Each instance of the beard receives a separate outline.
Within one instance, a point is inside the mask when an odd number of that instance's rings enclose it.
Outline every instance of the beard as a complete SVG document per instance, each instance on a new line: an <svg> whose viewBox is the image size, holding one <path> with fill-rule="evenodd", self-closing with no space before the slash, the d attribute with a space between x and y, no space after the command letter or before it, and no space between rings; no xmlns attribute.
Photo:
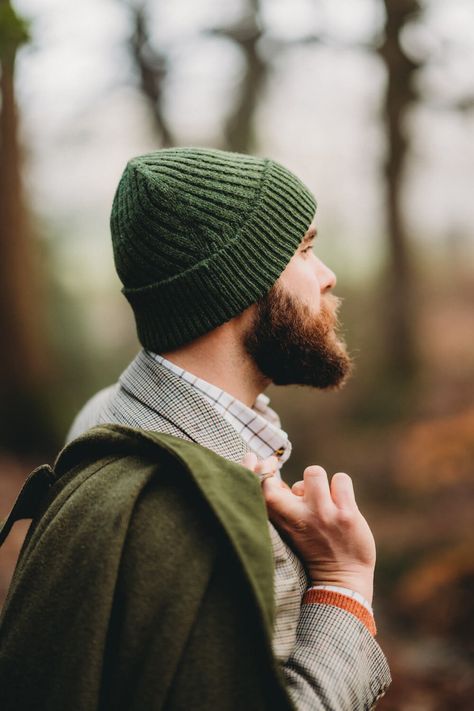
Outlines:
<svg viewBox="0 0 474 711"><path fill-rule="evenodd" d="M344 384L352 371L352 361L346 349L345 343L337 334L338 321L337 314L341 300L331 294L321 297L321 306L317 314L313 313L308 305L283 290L280 285L275 284L270 291L257 302L255 317L251 327L244 336L244 346L262 374L276 385L300 384L322 389L338 389Z"/></svg>

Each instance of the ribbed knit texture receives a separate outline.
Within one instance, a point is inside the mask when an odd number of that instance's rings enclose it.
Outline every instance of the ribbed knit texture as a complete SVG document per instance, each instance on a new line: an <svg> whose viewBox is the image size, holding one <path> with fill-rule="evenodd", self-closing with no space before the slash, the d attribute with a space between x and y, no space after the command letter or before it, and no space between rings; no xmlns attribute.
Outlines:
<svg viewBox="0 0 474 711"><path fill-rule="evenodd" d="M303 604L319 604L332 605L351 613L357 617L367 628L374 637L378 633L373 615L359 602L353 598L339 593L327 590L322 590L313 588L306 591L302 599Z"/></svg>
<svg viewBox="0 0 474 711"><path fill-rule="evenodd" d="M172 147L134 158L128 162L117 189L111 213L111 229L116 268L123 285L123 292L134 310L139 340L144 347L159 353L178 347L217 327L240 313L266 293L276 281L290 260L313 219L317 204L310 191L292 172L273 160L214 149Z"/></svg>

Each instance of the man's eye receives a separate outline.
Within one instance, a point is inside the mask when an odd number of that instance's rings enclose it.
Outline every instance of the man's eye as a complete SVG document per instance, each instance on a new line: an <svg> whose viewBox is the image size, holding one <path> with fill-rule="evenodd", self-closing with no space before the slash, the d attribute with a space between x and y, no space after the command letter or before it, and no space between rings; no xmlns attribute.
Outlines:
<svg viewBox="0 0 474 711"><path fill-rule="evenodd" d="M310 246L306 247L300 251L303 253L306 253L310 251L312 251L313 248L311 244Z"/></svg>

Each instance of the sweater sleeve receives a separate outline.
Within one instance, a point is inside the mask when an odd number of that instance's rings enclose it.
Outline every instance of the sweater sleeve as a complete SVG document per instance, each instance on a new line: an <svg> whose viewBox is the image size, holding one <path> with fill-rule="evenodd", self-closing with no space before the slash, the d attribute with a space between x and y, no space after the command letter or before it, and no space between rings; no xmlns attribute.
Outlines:
<svg viewBox="0 0 474 711"><path fill-rule="evenodd" d="M363 604L334 590L321 590L314 586L308 589L308 579L301 563L295 554L283 541L274 527L270 524L270 529L275 565L274 577L276 610L273 644L275 654L279 660L290 696L297 711L355 711L371 709L389 686L391 680L388 665L384 655L373 635L375 628L369 631L373 617Z"/></svg>
<svg viewBox="0 0 474 711"><path fill-rule="evenodd" d="M367 628L374 637L377 631L372 610L367 601L360 597L355 592L345 588L338 588L331 586L313 586L307 590L303 598L303 604L318 604L318 603L336 606L356 616Z"/></svg>
<svg viewBox="0 0 474 711"><path fill-rule="evenodd" d="M390 684L391 678L387 662L379 646L365 625L355 615L337 606L320 603L302 604L296 635L296 643L290 656L283 666L283 671L291 698L297 711L352 711L372 709Z"/></svg>

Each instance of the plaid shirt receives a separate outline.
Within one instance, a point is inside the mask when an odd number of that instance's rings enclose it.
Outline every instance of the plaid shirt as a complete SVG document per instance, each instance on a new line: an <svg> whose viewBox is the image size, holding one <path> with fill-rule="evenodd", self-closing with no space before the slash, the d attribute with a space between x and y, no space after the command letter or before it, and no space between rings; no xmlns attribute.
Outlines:
<svg viewBox="0 0 474 711"><path fill-rule="evenodd" d="M227 392L180 367L171 361L158 354L148 351L150 357L188 383L205 397L210 403L231 425L257 456L263 459L273 455L277 457L279 470L289 457L292 447L287 434L280 427L280 419L276 412L269 407L270 398L261 392L257 397L254 405L250 408ZM356 601L373 616L372 607L364 597L355 591L338 586L326 585L314 585L308 590L324 590L328 592L334 592ZM362 610L360 617L365 621L367 617ZM369 629L375 629L374 623L370 620ZM351 610L356 614L357 608Z"/></svg>
<svg viewBox="0 0 474 711"><path fill-rule="evenodd" d="M280 420L276 412L269 407L269 397L262 393L258 395L252 409L220 388L196 376L160 355L149 351L149 355L184 381L188 383L205 397L218 412L225 418L259 458L264 459L273 455L277 456L279 469L290 457L292 447L287 434L280 427Z"/></svg>
<svg viewBox="0 0 474 711"><path fill-rule="evenodd" d="M277 530L269 522L269 528L275 563L275 608L274 653L281 664L289 692L298 711L323 711L330 708L339 711L364 711L373 708L390 683L390 673L383 653L361 618L335 604L333 596L331 604L325 603L325 595L334 596L334 592L308 590L308 581L302 563L280 536ZM109 422L168 433L197 443L232 461L239 462L250 449L248 444L202 394L183 379L142 350L119 378L119 382L95 395L77 416L68 435L69 441L95 425Z"/></svg>

